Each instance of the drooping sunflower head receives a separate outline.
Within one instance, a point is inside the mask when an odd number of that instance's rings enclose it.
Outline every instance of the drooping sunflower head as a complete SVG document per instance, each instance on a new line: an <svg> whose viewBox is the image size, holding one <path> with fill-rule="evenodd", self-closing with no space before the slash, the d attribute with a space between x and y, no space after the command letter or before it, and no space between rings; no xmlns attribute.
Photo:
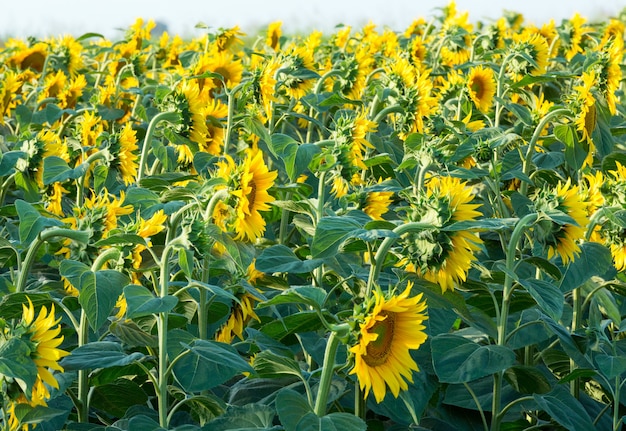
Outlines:
<svg viewBox="0 0 626 431"><path fill-rule="evenodd" d="M386 296L379 292L374 292L374 303L369 306L364 315L359 317L359 329L356 343L348 349L354 360L354 365L350 373L356 375L365 398L372 391L377 402L381 403L389 390L396 398L402 390L408 389L408 382L413 382L412 374L419 369L410 352L419 348L427 339L424 322L428 318L426 314L426 304L421 294L410 297L412 283L409 282L405 290L399 294L394 293Z"/></svg>
<svg viewBox="0 0 626 431"><path fill-rule="evenodd" d="M467 78L467 87L470 98L481 112L486 113L489 111L496 91L496 83L493 70L482 66L481 66L471 68Z"/></svg>
<svg viewBox="0 0 626 431"><path fill-rule="evenodd" d="M31 346L31 358L37 367L38 375L41 380L52 387L59 388L58 383L51 371L55 371L64 372L63 367L57 362L70 353L58 348L63 341L64 337L60 335L61 329L59 324L60 320L55 318L55 313L54 304L51 305L49 314L46 307L42 306L36 318L34 307L29 297L27 306L23 303L23 315L21 324L26 330L26 334L29 340Z"/></svg>
<svg viewBox="0 0 626 431"><path fill-rule="evenodd" d="M112 153L115 157L111 165L118 170L122 178L123 182L127 185L134 183L137 176L138 168L138 149L136 132L132 127L130 123L126 123L122 130L115 134L109 136L110 148Z"/></svg>
<svg viewBox="0 0 626 431"><path fill-rule="evenodd" d="M235 27L225 29L221 28L217 34L216 37L215 43L217 47L218 51L236 51L241 44L244 44L240 37L245 35L238 26L233 26Z"/></svg>
<svg viewBox="0 0 626 431"><path fill-rule="evenodd" d="M590 149L589 153L591 154L593 141L592 134L595 129L597 123L596 100L592 91L596 82L596 74L594 70L582 73L580 85L574 86L575 93L573 102L571 105L576 113L576 117L575 122L577 129L580 133L582 141L586 141L590 145Z"/></svg>
<svg viewBox="0 0 626 431"><path fill-rule="evenodd" d="M293 46L284 52L285 56L281 70L284 72L279 74L280 85L285 89L288 96L294 99L301 99L313 88L314 84L319 76L316 70L312 51L305 46Z"/></svg>
<svg viewBox="0 0 626 431"><path fill-rule="evenodd" d="M270 209L269 203L274 202L274 197L269 194L269 190L273 185L277 175L277 171L270 171L264 160L262 151L256 147L247 150L246 156L243 162L239 179L239 187L231 193L238 198L235 210L236 215L233 224L236 234L235 239L253 242L264 234L266 224L260 211L266 211Z"/></svg>
<svg viewBox="0 0 626 431"><path fill-rule="evenodd" d="M243 340L243 330L250 320L254 319L258 321L261 321L254 310L254 305L259 299L247 292L236 296L238 296L239 301L231 307L231 312L225 323L222 326L217 332L215 336L215 340L221 342L229 344L237 337Z"/></svg>
<svg viewBox="0 0 626 431"><path fill-rule="evenodd" d="M572 186L569 179L564 183L559 182L556 187L538 190L535 200L535 206L538 212L547 216L546 220L540 220L535 226L534 231L536 239L547 248L547 255L549 259L558 255L565 264L573 261L580 251L579 241L584 237L586 228L589 223L587 208L588 204L584 199L578 186Z"/></svg>
<svg viewBox="0 0 626 431"><path fill-rule="evenodd" d="M276 22L270 23L267 30L266 45L275 51L279 49L281 40L282 32L282 22L277 20Z"/></svg>
<svg viewBox="0 0 626 431"><path fill-rule="evenodd" d="M526 33L516 37L510 51L514 54L506 65L507 69L513 76L513 80L518 80L527 75L540 75L545 73L548 63L549 47L545 37L537 33Z"/></svg>
<svg viewBox="0 0 626 431"><path fill-rule="evenodd" d="M417 221L430 223L432 227L409 233L403 236L405 255L399 263L409 272L413 272L425 279L439 285L443 291L454 289L455 285L465 281L471 265L477 259L475 255L483 241L472 231L447 231L440 229L456 222L474 220L481 215L476 209L481 205L471 203L473 199L472 190L466 183L452 177L432 177L427 184L426 190L412 205L408 217L409 221Z"/></svg>

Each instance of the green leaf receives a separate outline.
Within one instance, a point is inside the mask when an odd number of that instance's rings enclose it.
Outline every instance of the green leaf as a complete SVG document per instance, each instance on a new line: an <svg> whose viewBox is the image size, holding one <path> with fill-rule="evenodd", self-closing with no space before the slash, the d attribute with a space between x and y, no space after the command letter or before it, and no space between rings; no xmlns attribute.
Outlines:
<svg viewBox="0 0 626 431"><path fill-rule="evenodd" d="M25 153L22 151L9 151L4 153L0 153L0 178L9 175L13 170L16 164L19 159L25 156Z"/></svg>
<svg viewBox="0 0 626 431"><path fill-rule="evenodd" d="M119 378L114 382L94 387L90 395L90 406L118 417L122 417L131 406L144 404L148 401L148 397L145 391L135 382L126 378Z"/></svg>
<svg viewBox="0 0 626 431"><path fill-rule="evenodd" d="M311 247L311 252L314 258L325 258L334 256L338 251L340 246L348 239L360 233L365 232L360 222L351 217L342 217L333 216L321 218L316 228Z"/></svg>
<svg viewBox="0 0 626 431"><path fill-rule="evenodd" d="M523 262L529 263L538 268L542 270L556 280L561 280L562 274L558 267L546 259L536 256L527 258L523 259Z"/></svg>
<svg viewBox="0 0 626 431"><path fill-rule="evenodd" d="M571 124L562 124L554 127L554 133L556 138L565 145L565 160L572 169L577 170L581 168L588 153L588 149L584 148L582 143L578 140L575 125Z"/></svg>
<svg viewBox="0 0 626 431"><path fill-rule="evenodd" d="M587 431L596 429L582 404L566 390L562 388L556 388L552 393L543 395L535 394L533 397L539 407L551 416L551 418L567 429L573 431Z"/></svg>
<svg viewBox="0 0 626 431"><path fill-rule="evenodd" d="M278 378L287 375L295 376L300 379L302 379L302 373L299 365L294 359L284 356L275 354L269 350L263 350L255 356L253 365L257 375L262 378Z"/></svg>
<svg viewBox="0 0 626 431"><path fill-rule="evenodd" d="M296 391L289 389L284 389L277 394L276 401L276 409L285 431L365 431L368 427L361 419L352 414L346 413L332 413L321 417L316 415L306 399Z"/></svg>
<svg viewBox="0 0 626 431"><path fill-rule="evenodd" d="M68 280L73 287L80 291L82 290L84 284L92 283L93 273L90 267L79 261L66 259L66 260L61 261L59 268L60 274Z"/></svg>
<svg viewBox="0 0 626 431"><path fill-rule="evenodd" d="M15 201L15 206L20 220L19 227L19 235L22 245L26 247L46 228L63 226L62 222L56 219L49 218L42 216L34 206L23 200L19 199Z"/></svg>
<svg viewBox="0 0 626 431"><path fill-rule="evenodd" d="M616 301L616 300L608 289L603 288L594 292L592 299L593 303L601 307L602 312L608 316L613 322L613 323L619 327L622 321L621 316L620 310Z"/></svg>
<svg viewBox="0 0 626 431"><path fill-rule="evenodd" d="M252 368L239 354L234 348L229 345L215 341L195 340L193 344L184 346L194 354L186 354L174 365L174 375L181 385L189 392L197 392L211 389L244 372L254 372Z"/></svg>
<svg viewBox="0 0 626 431"><path fill-rule="evenodd" d="M321 310L326 299L327 294L325 290L314 286L294 286L284 291L267 301L260 303L257 307L266 307L274 305L289 303L304 304L313 307L314 309Z"/></svg>
<svg viewBox="0 0 626 431"><path fill-rule="evenodd" d="M114 321L110 325L108 329L126 345L131 348L140 347L158 347L158 342L157 337L144 331L133 320L127 319Z"/></svg>
<svg viewBox="0 0 626 431"><path fill-rule="evenodd" d="M274 408L263 404L252 403L242 406L231 405L223 415L205 425L204 430L209 431L226 431L239 430L243 431L262 430L274 430L273 423L275 413Z"/></svg>
<svg viewBox="0 0 626 431"><path fill-rule="evenodd" d="M25 342L18 338L11 338L0 346L0 374L9 378L19 379L25 384L27 388L32 388L38 373L37 368L34 362L31 358L31 351L29 347ZM21 388L27 393L26 388Z"/></svg>
<svg viewBox="0 0 626 431"><path fill-rule="evenodd" d="M65 160L56 156L49 156L43 159L43 182L45 186L57 182L61 182L70 179L76 179L85 174L89 165L87 164L82 164L72 170Z"/></svg>
<svg viewBox="0 0 626 431"><path fill-rule="evenodd" d="M515 355L513 351L504 346L490 345L482 346L472 341L456 335L442 334L433 338L431 342L432 355L435 371L441 382L448 383L460 383L472 381L507 369L515 363Z"/></svg>
<svg viewBox="0 0 626 431"><path fill-rule="evenodd" d="M138 235L132 234L113 234L92 244L96 247L118 246L131 245L146 245L146 239Z"/></svg>
<svg viewBox="0 0 626 431"><path fill-rule="evenodd" d="M148 315L171 311L178 303L178 298L174 296L170 295L163 297L157 297L144 286L131 284L124 287L123 290L127 305L127 317L131 319Z"/></svg>
<svg viewBox="0 0 626 431"><path fill-rule="evenodd" d="M255 261L255 266L258 271L269 273L283 272L288 273L308 273L323 264L323 259L316 259L300 260L290 248L281 244L265 248Z"/></svg>
<svg viewBox="0 0 626 431"><path fill-rule="evenodd" d="M508 229L515 225L517 218L508 218L504 219L484 219L472 221L465 221L457 222L442 228L443 231L449 231L453 232L456 231L479 230L484 230L495 231Z"/></svg>
<svg viewBox="0 0 626 431"><path fill-rule="evenodd" d="M127 276L119 271L111 270L101 270L96 272L93 276L83 278L79 296L79 302L85 311L91 328L95 331L99 329L107 320L116 303L118 298L122 292L122 287L126 285L129 280Z"/></svg>
<svg viewBox="0 0 626 431"><path fill-rule="evenodd" d="M568 330L548 316L540 313L540 318L546 325L559 339L562 347L565 352L579 367L592 369L593 366L587 357L580 351L579 347L574 340Z"/></svg>
<svg viewBox="0 0 626 431"><path fill-rule="evenodd" d="M276 319L265 325L260 330L265 334L279 341L286 336L294 333L315 331L323 326L318 315L315 311L302 311L297 313L288 315L280 319Z"/></svg>
<svg viewBox="0 0 626 431"><path fill-rule="evenodd" d="M511 386L518 392L522 394L539 394L548 393L552 388L550 384L542 372L539 371L536 367L521 365L515 365L505 371L504 376Z"/></svg>
<svg viewBox="0 0 626 431"><path fill-rule="evenodd" d="M581 250L577 258L566 267L564 274L559 287L562 292L566 293L578 287L594 276L604 275L613 265L610 251L603 245L593 242L586 242L580 245Z"/></svg>
<svg viewBox="0 0 626 431"><path fill-rule="evenodd" d="M60 363L66 371L73 370L104 368L127 365L140 360L146 356L139 352L134 352L130 354L126 354L119 343L104 341L99 341L86 344L73 350L70 355L62 359Z"/></svg>
<svg viewBox="0 0 626 431"><path fill-rule="evenodd" d="M626 370L626 358L618 356L612 356L604 354L597 354L594 359L598 366L598 371L603 374L606 378L611 379L622 375Z"/></svg>
<svg viewBox="0 0 626 431"><path fill-rule="evenodd" d="M559 320L561 317L563 312L564 294L558 288L548 281L536 279L520 279L519 282L538 304L540 308L554 320Z"/></svg>

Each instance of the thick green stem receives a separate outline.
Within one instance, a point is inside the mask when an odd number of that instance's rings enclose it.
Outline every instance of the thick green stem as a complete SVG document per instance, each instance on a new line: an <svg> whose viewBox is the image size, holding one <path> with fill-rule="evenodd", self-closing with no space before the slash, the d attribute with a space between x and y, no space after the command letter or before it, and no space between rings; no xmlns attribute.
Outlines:
<svg viewBox="0 0 626 431"><path fill-rule="evenodd" d="M77 407L78 421L82 423L88 423L89 410L88 395L89 391L88 378L88 370L83 369L78 371L78 402ZM78 333L78 348L88 343L88 334L89 328L85 310L81 309L80 321Z"/></svg>
<svg viewBox="0 0 626 431"><path fill-rule="evenodd" d="M382 110L377 113L373 120L376 124L379 124L384 118L390 114L395 113L400 113L404 112L405 109L400 105L392 105L382 109Z"/></svg>
<svg viewBox="0 0 626 431"><path fill-rule="evenodd" d="M532 213L526 215L518 221L512 233L510 241L507 248L506 263L506 269L501 309L497 325L497 345L502 346L506 345L507 333L507 324L511 297L513 290L513 279L510 274L514 272L514 268L516 260L516 252L518 243L528 226L537 221L538 213ZM492 418L491 431L499 431L501 417L500 413L503 372L498 372L494 374L494 382L492 406Z"/></svg>
<svg viewBox="0 0 626 431"><path fill-rule="evenodd" d="M61 228L54 228L41 232L29 247L24 260L20 268L15 290L17 292L22 292L25 290L26 282L40 246L45 242L56 237L68 238L81 243L86 243L89 236L87 232Z"/></svg>
<svg viewBox="0 0 626 431"><path fill-rule="evenodd" d="M335 331L331 331L326 347L324 361L314 409L315 414L321 417L326 414L326 407L331 383L335 368L335 359L340 340Z"/></svg>
<svg viewBox="0 0 626 431"><path fill-rule="evenodd" d="M373 289L373 287L379 276L386 256L389 250L396 240L406 233L426 229L434 228L437 227L429 223L417 222L410 222L397 227L392 231L398 236L387 237L383 240L376 253L371 264L365 297L369 298Z"/></svg>
<svg viewBox="0 0 626 431"><path fill-rule="evenodd" d="M147 159L147 155L151 145L153 135L159 122L163 121L174 122L179 119L179 114L176 112L172 112L168 111L157 114L152 118L147 129L142 148L138 170L136 183L138 184L142 178Z"/></svg>
<svg viewBox="0 0 626 431"><path fill-rule="evenodd" d="M320 174L318 188L318 198L315 225L317 225L323 216L324 211L325 197L325 185L326 171L322 171ZM314 277L313 281L315 285L321 287L322 283L323 269L323 265L321 265L314 270Z"/></svg>
<svg viewBox="0 0 626 431"><path fill-rule="evenodd" d="M235 99L236 94L243 88L246 83L247 82L243 82L238 85L228 92L228 108L227 125L224 138L224 145L223 154L227 156L230 143L233 126L235 107L236 97Z"/></svg>
<svg viewBox="0 0 626 431"><path fill-rule="evenodd" d="M198 319L198 329L199 339L203 340L207 340L207 327L208 321L207 298L207 292L204 287L200 287L199 290ZM203 260L202 272L201 279L202 283L207 283L209 278L210 260L208 256L205 256Z"/></svg>
<svg viewBox="0 0 626 431"><path fill-rule="evenodd" d="M496 101L494 113L495 117L494 122L494 127L498 128L500 123L501 105L501 99L504 93L504 83L506 68L507 64L514 55L513 53L509 53L504 59L500 67L497 82L496 97Z"/></svg>
<svg viewBox="0 0 626 431"><path fill-rule="evenodd" d="M536 144L540 137L543 130L549 122L555 117L570 113L570 111L566 109L557 109L550 112L544 117L541 120L536 128L530 141L528 147L523 164L523 173L528 177L532 168L532 158L534 154L534 149ZM520 184L520 193L525 196L527 194L528 184L525 180Z"/></svg>
<svg viewBox="0 0 626 431"><path fill-rule="evenodd" d="M321 76L318 80L316 85L314 89L314 94L319 95L322 89L322 87L326 79L333 76L340 75L342 71L337 69L332 69ZM313 122L310 120L307 129L306 142L311 142L313 129ZM314 112L314 108L312 105L309 110L309 117L313 118Z"/></svg>
<svg viewBox="0 0 626 431"><path fill-rule="evenodd" d="M168 312L161 312L157 317L158 343L159 350L158 367L158 389L157 387L159 423L161 427L168 429L168 373L167 375L168 365L167 345L168 337ZM169 256L172 251L172 247L169 243L165 248L160 263L160 289L159 296L162 298L168 295L169 285L169 275L170 269L169 260Z"/></svg>

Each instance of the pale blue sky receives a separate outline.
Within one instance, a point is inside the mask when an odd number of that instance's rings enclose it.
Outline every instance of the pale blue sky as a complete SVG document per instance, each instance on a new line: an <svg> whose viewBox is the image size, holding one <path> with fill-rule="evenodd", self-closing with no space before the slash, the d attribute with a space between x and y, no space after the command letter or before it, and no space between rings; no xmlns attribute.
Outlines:
<svg viewBox="0 0 626 431"><path fill-rule="evenodd" d="M435 8L447 5L449 0L255 0L108 0L102 1L72 0L2 0L0 19L0 37L12 36L21 37L31 36L41 37L68 33L76 36L88 32L97 32L114 39L122 35L120 28L126 29L137 17L150 18L166 23L170 32L186 37L201 34L193 27L199 22L204 22L213 28L239 26L246 32L251 33L275 20L283 20L283 29L288 32L319 30L330 33L338 23L343 23L358 28L371 21L381 26L387 26L399 31L405 29L416 17L432 18ZM553 17L558 24L563 19L571 18L576 11L591 20L616 15L626 7L626 0L457 0L457 9L469 12L472 21L500 18L504 9L523 13L526 21L541 25Z"/></svg>

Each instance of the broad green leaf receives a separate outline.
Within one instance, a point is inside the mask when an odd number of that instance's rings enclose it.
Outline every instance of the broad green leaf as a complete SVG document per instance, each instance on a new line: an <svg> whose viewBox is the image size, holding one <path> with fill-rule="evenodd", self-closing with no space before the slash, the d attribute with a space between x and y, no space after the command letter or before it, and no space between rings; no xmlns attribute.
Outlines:
<svg viewBox="0 0 626 431"><path fill-rule="evenodd" d="M121 418L131 406L144 404L148 401L148 397L144 390L135 382L126 378L119 378L114 382L94 387L90 395L90 406Z"/></svg>
<svg viewBox="0 0 626 431"><path fill-rule="evenodd" d="M9 175L13 170L16 164L19 159L25 156L25 153L22 151L7 151L9 152L0 153L0 178Z"/></svg>
<svg viewBox="0 0 626 431"><path fill-rule="evenodd" d="M43 293L36 293L28 291L30 292L17 292L4 295L0 301L0 315L4 319L10 319L21 318L23 315L23 305L29 306L28 300L30 299L33 304L34 309L37 310L42 306L50 307L51 302L51 298L49 294Z"/></svg>
<svg viewBox="0 0 626 431"><path fill-rule="evenodd" d="M66 411L41 405L31 406L25 403L21 403L16 405L14 413L23 425L30 424L32 425L51 420L59 416L67 413Z"/></svg>
<svg viewBox="0 0 626 431"><path fill-rule="evenodd" d="M128 431L166 431L165 428L160 427L159 423L154 419L146 415L138 414L140 415L134 415L129 419L128 424Z"/></svg>
<svg viewBox="0 0 626 431"><path fill-rule="evenodd" d="M556 280L560 280L562 278L562 274L559 268L555 265L546 259L536 256L523 259L523 262L529 263L537 268L542 270Z"/></svg>
<svg viewBox="0 0 626 431"><path fill-rule="evenodd" d="M262 302L257 306L260 308L280 304L290 303L303 304L310 306L316 309L321 310L325 301L327 293L324 289L312 286L294 286L284 291L267 301Z"/></svg>
<svg viewBox="0 0 626 431"><path fill-rule="evenodd" d="M626 358L619 356L612 356L604 354L599 354L594 357L594 359L598 366L598 371L607 378L610 379L620 376L626 371Z"/></svg>
<svg viewBox="0 0 626 431"><path fill-rule="evenodd" d="M537 303L541 309L553 319L558 321L561 317L563 312L564 295L558 288L548 281L536 279L527 279L518 281L533 298Z"/></svg>
<svg viewBox="0 0 626 431"><path fill-rule="evenodd" d="M285 431L301 431L298 425L304 416L313 412L312 406L309 403L306 398L299 393L291 389L285 389L280 391L276 397L276 409L282 425L285 427Z"/></svg>
<svg viewBox="0 0 626 431"><path fill-rule="evenodd" d="M323 259L316 259L300 260L290 248L281 244L265 248L255 261L255 266L258 271L269 273L283 272L288 273L308 273L319 266L323 263Z"/></svg>
<svg viewBox="0 0 626 431"><path fill-rule="evenodd" d="M615 298L609 290L605 288L603 288L594 292L592 299L593 304L599 306L604 314L608 316L618 328L622 321L620 310Z"/></svg>
<svg viewBox="0 0 626 431"><path fill-rule="evenodd" d="M594 368L587 356L582 352L580 350L569 331L560 324L549 317L540 313L540 319L546 324L547 328L559 338L562 347L565 352L579 367L591 369Z"/></svg>
<svg viewBox="0 0 626 431"><path fill-rule="evenodd" d="M435 370L441 382L448 383L460 383L472 381L507 369L515 363L515 355L513 351L503 346L491 345L482 346L472 341L456 335L443 334L435 337L431 340L432 357Z"/></svg>
<svg viewBox="0 0 626 431"><path fill-rule="evenodd" d="M156 336L148 333L143 330L133 321L129 319L124 319L122 320L116 320L109 325L109 330L116 336L126 345L131 348L138 347L158 347L158 341Z"/></svg>
<svg viewBox="0 0 626 431"><path fill-rule="evenodd" d="M69 166L65 160L57 156L48 156L43 161L43 182L45 186L57 182L62 182L69 179L76 179L84 175L87 170L88 166L87 164L82 164L74 169L69 167Z"/></svg>
<svg viewBox="0 0 626 431"><path fill-rule="evenodd" d="M518 392L522 394L536 394L548 393L552 388L549 381L546 378L543 373L539 371L535 366L515 365L505 371L504 376L511 386Z"/></svg>
<svg viewBox="0 0 626 431"><path fill-rule="evenodd" d="M25 342L18 338L11 338L0 346L0 374L8 378L12 378L20 380L25 383L27 389L32 387L38 374L37 367L31 357L31 351L29 347ZM26 388L21 388L26 392Z"/></svg>
<svg viewBox="0 0 626 431"><path fill-rule="evenodd" d="M263 350L255 356L253 365L257 375L262 378L275 378L287 375L295 376L300 379L302 379L302 373L299 365L294 359L284 356L276 354L268 350Z"/></svg>
<svg viewBox="0 0 626 431"><path fill-rule="evenodd" d="M119 271L111 270L100 270L83 281L79 296L79 300L81 307L85 310L90 327L95 331L99 329L107 320L116 303L118 298L122 292L122 288L129 282L128 277Z"/></svg>
<svg viewBox="0 0 626 431"><path fill-rule="evenodd" d="M539 407L551 416L551 418L567 429L573 431L585 431L594 430L595 427L585 409L576 398L575 398L566 390L560 387L548 394L535 394L533 397Z"/></svg>
<svg viewBox="0 0 626 431"><path fill-rule="evenodd" d="M128 365L145 357L142 353L138 352L127 354L119 343L107 341L98 341L86 344L73 350L70 355L62 359L60 363L66 371L71 370L75 370L99 368L103 368Z"/></svg>
<svg viewBox="0 0 626 431"><path fill-rule="evenodd" d="M63 226L62 222L56 219L49 218L42 216L34 206L23 200L19 199L15 201L15 205L19 218L19 235L21 244L26 247L46 228Z"/></svg>
<svg viewBox="0 0 626 431"><path fill-rule="evenodd" d="M576 259L566 267L559 287L562 292L567 293L581 285L592 277L605 274L613 266L611 252L604 246L598 243L592 242L586 242L580 245L580 252Z"/></svg>
<svg viewBox="0 0 626 431"><path fill-rule="evenodd" d="M557 139L565 145L565 160L572 169L577 170L581 168L587 156L588 150L583 147L583 143L578 140L575 125L571 124L565 124L554 126L554 133Z"/></svg>
<svg viewBox="0 0 626 431"><path fill-rule="evenodd" d="M245 372L254 372L253 368L244 360L234 348L227 344L213 341L195 340L193 344L184 346L193 354L187 354L180 359L174 367L174 375L181 385L189 392L194 392L211 389L225 382L238 374Z"/></svg>
<svg viewBox="0 0 626 431"><path fill-rule="evenodd" d="M275 412L274 408L270 406L262 404L251 403L243 406L239 406L231 405L223 415L210 422L203 427L203 431L221 431L244 430L248 431L275 430L273 423Z"/></svg>
<svg viewBox="0 0 626 431"><path fill-rule="evenodd" d="M127 305L127 317L131 319L158 313L171 311L178 304L178 298L171 295L163 297L157 297L144 286L131 284L124 287L123 290Z"/></svg>
<svg viewBox="0 0 626 431"><path fill-rule="evenodd" d="M89 266L79 261L66 259L66 260L61 261L59 268L60 274L68 280L72 286L80 292L82 290L83 286L89 283L93 283L94 274Z"/></svg>
<svg viewBox="0 0 626 431"><path fill-rule="evenodd" d="M334 256L338 251L340 246L349 238L353 237L358 234L364 232L361 223L351 217L341 217L334 216L330 217L325 217L320 220L316 228L311 247L311 251L314 258L324 258Z"/></svg>
<svg viewBox="0 0 626 431"><path fill-rule="evenodd" d="M279 341L288 335L295 333L315 331L323 326L318 315L315 311L302 311L297 313L288 315L280 319L276 319L264 325L261 329L263 333Z"/></svg>

